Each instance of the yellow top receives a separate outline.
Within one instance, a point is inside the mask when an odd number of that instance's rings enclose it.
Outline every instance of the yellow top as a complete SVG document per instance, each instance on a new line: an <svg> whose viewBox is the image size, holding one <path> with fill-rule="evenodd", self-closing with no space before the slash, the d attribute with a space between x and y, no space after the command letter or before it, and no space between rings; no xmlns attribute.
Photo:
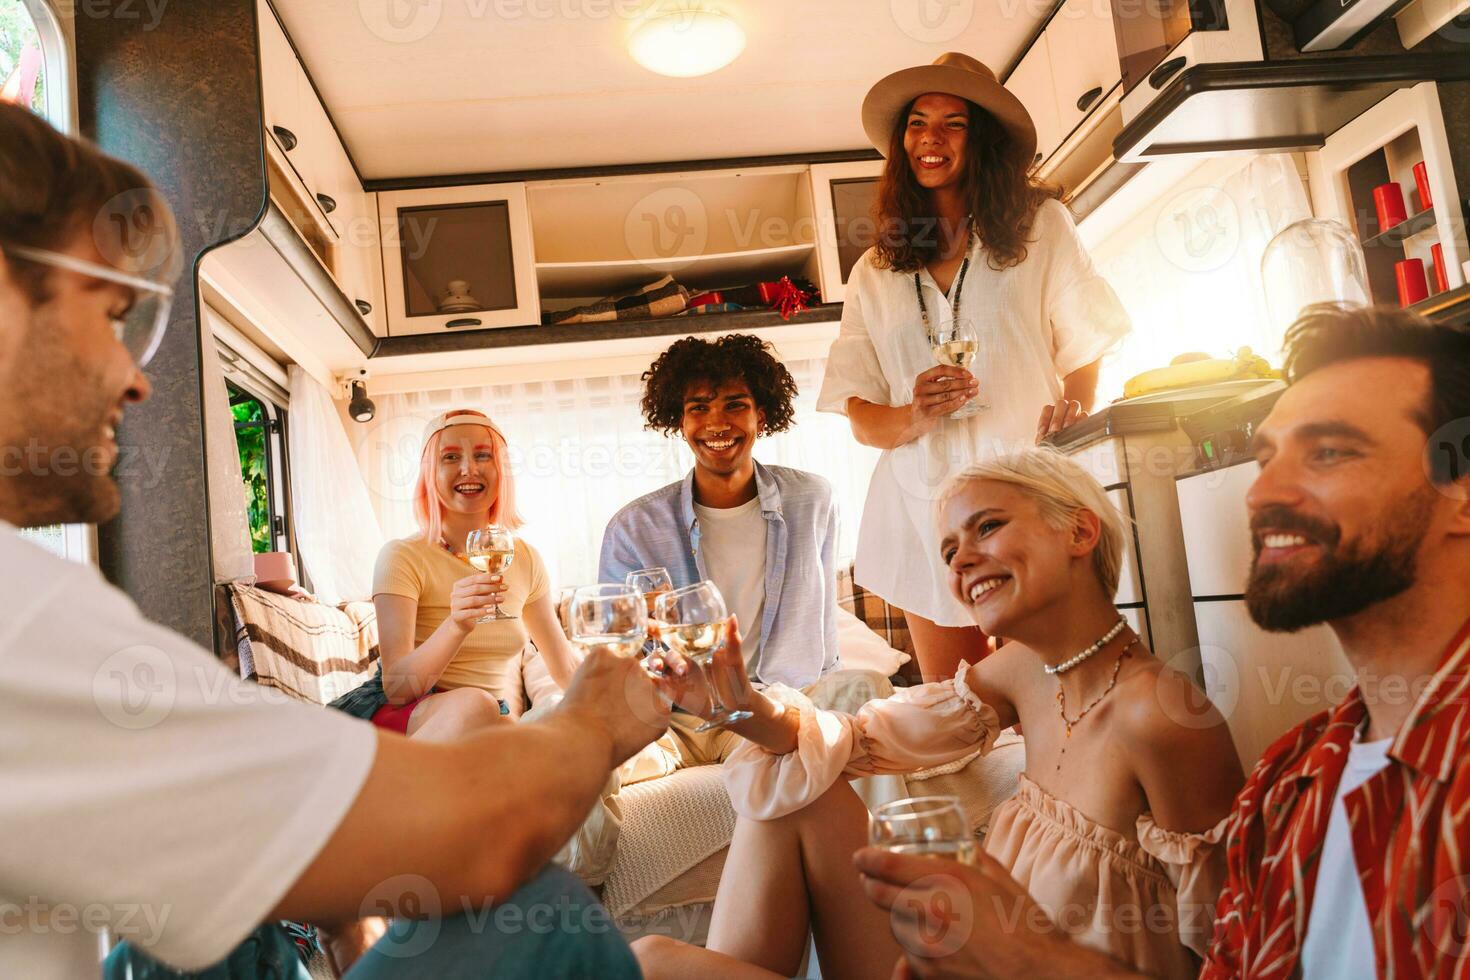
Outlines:
<svg viewBox="0 0 1470 980"><path fill-rule="evenodd" d="M422 644L449 616L449 598L457 580L479 573L465 560L427 543L421 535L413 538L390 541L381 551L375 567L373 593L403 596L417 602L414 645ZM438 688L476 687L487 691L504 700L516 714L523 698L519 655L529 640L522 618L476 624L437 682ZM507 590L500 606L506 614L521 617L524 607L544 596L550 587L542 558L528 543L516 538L514 559L504 574Z"/></svg>

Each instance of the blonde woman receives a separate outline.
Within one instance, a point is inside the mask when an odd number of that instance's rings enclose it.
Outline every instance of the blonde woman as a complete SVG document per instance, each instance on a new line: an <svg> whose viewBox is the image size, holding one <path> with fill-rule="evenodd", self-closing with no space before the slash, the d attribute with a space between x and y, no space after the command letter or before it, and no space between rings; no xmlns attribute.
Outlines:
<svg viewBox="0 0 1470 980"><path fill-rule="evenodd" d="M707 950L655 937L634 946L648 979L698 975L707 979L791 976L813 931L825 976L889 978L901 953L884 912L866 900L851 858L866 842L866 810L846 781L861 775L908 773L987 751L1001 729L1023 726L1027 766L1015 794L992 817L983 846L1071 936L1144 973L1192 977L1208 938L1224 860L1217 841L1243 775L1227 727L1189 679L1158 662L1112 604L1128 534L1126 522L1097 483L1073 462L1051 451L1030 449L967 468L945 487L937 506L940 546L950 592L980 628L1013 641L977 665L962 664L955 679L911 688L848 715L818 710L790 689L753 690L745 678L737 641L718 655L729 697L756 715L732 728L746 739L726 762L725 777L739 820L717 899ZM676 676L688 666L669 655Z"/></svg>
<svg viewBox="0 0 1470 980"><path fill-rule="evenodd" d="M513 530L520 527L506 440L490 419L481 412L465 409L442 414L427 424L413 501L420 534L388 543L380 553L373 578L382 659L380 676L337 702L338 707L411 737L445 739L519 713L521 700L521 653L529 637L543 657L553 680L565 689L579 659L557 621L552 587L541 557L532 546L517 537L513 562L503 575L477 572L462 554L469 532L494 523ZM476 622L496 604L514 618Z"/></svg>

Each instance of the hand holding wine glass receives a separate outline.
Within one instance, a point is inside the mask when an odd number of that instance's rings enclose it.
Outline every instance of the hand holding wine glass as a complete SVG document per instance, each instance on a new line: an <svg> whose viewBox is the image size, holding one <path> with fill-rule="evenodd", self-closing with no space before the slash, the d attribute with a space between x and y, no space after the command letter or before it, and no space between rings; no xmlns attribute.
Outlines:
<svg viewBox="0 0 1470 980"><path fill-rule="evenodd" d="M695 731L706 731L753 717L749 710L726 708L720 688L737 693L741 684L750 687L743 660L738 661L738 671L731 658L739 653L739 639L731 629L733 625L722 596L714 583L705 581L658 596L655 606L656 633L674 655L662 658L677 677L684 677L681 668L687 663L689 676L698 675L708 692L709 714L699 713L708 720ZM727 675L738 673L739 680ZM682 703L674 693L676 703ZM693 692L685 690L684 697Z"/></svg>
<svg viewBox="0 0 1470 980"><path fill-rule="evenodd" d="M975 322L968 318L955 318L946 323L935 326L931 329L929 340L936 360L940 366L958 368L966 372L970 380L965 390L969 397L955 410L947 416L952 419L968 418L986 410L989 406L985 399L981 398L977 381L969 370L980 350L980 338Z"/></svg>
<svg viewBox="0 0 1470 980"><path fill-rule="evenodd" d="M465 550L468 561L481 572L503 575L511 566L515 553L515 541L511 530L497 525L490 525L471 532L467 537ZM485 623L518 618L503 611L500 604L500 594L496 594L494 605L490 612L474 622Z"/></svg>

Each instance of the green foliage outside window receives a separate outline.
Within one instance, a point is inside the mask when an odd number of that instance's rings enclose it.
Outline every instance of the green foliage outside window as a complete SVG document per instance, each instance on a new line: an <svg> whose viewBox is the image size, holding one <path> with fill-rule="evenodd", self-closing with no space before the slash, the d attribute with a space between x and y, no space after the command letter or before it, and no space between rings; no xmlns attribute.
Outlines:
<svg viewBox="0 0 1470 980"><path fill-rule="evenodd" d="M22 72L23 60L35 65L41 51L39 37L33 20L22 0L0 0L0 98L12 100L38 113L45 112L45 83L44 70L37 71L33 81L25 77L29 72ZM18 91L23 81L29 82L29 91ZM12 87L17 90L13 93L6 90Z"/></svg>
<svg viewBox="0 0 1470 980"><path fill-rule="evenodd" d="M245 492L247 497L247 516L253 551L257 553L272 551L271 516L266 449L267 427L268 421L258 399L237 390L231 390L231 404Z"/></svg>

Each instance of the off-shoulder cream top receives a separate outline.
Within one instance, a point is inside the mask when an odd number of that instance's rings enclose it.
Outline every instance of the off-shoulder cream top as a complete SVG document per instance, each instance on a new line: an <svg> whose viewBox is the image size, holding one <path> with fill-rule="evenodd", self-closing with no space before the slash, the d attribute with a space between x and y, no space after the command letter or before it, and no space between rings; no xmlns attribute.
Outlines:
<svg viewBox="0 0 1470 980"><path fill-rule="evenodd" d="M1016 794L993 813L984 846L1074 940L1108 954L1142 972L1160 977L1193 977L1212 933L1214 906L1224 877L1224 850L1219 844L1226 819L1205 833L1180 833L1161 829L1147 812L1139 816L1133 836L1099 825L1066 802L1047 793L1023 774ZM723 776L736 812L750 819L773 819L794 812L821 796L841 777L909 773L951 762L990 748L999 732L999 715L966 684L969 666L962 663L955 679L901 690L890 698L865 704L855 715L820 710L796 691L776 686L765 691L801 713L797 750L779 756L743 739L724 764Z"/></svg>

